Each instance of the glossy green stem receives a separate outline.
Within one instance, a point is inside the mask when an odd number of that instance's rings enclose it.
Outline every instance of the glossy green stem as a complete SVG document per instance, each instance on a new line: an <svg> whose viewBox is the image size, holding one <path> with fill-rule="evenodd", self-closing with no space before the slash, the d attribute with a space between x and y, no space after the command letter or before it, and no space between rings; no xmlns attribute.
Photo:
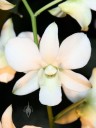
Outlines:
<svg viewBox="0 0 96 128"><path fill-rule="evenodd" d="M54 121L58 119L68 112L81 104L87 100L83 99L73 104L66 108L54 117Z"/></svg>
<svg viewBox="0 0 96 128"><path fill-rule="evenodd" d="M33 33L34 37L34 41L36 44L37 46L38 44L37 30L36 19L36 18L32 10L27 1L28 0L22 0L22 1L28 12L30 16L31 20Z"/></svg>
<svg viewBox="0 0 96 128"><path fill-rule="evenodd" d="M37 11L36 10L35 15L36 17L49 8L58 3L64 0L55 0L51 2L41 8Z"/></svg>
<svg viewBox="0 0 96 128"><path fill-rule="evenodd" d="M49 123L50 128L54 128L53 116L52 107L48 106L47 107L47 111L48 115Z"/></svg>

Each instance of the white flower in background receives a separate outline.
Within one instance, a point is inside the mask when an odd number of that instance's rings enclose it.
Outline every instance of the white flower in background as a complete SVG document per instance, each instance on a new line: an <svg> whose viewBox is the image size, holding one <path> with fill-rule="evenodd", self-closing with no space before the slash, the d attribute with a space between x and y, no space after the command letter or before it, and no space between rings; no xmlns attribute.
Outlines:
<svg viewBox="0 0 96 128"><path fill-rule="evenodd" d="M85 102L81 104L75 108L66 113L61 117L57 120L54 122L61 124L65 124L70 123L77 120L79 118L80 118L81 124L82 125L81 128L96 128L96 68L94 68L92 74L91 79L90 77L90 81L92 85L92 89L90 89L85 99Z"/></svg>
<svg viewBox="0 0 96 128"><path fill-rule="evenodd" d="M8 19L4 24L1 31L0 42L0 82L5 82L6 83L12 80L14 77L16 71L9 66L6 59L5 54L5 47L9 39L14 38L15 37L15 33L13 28L13 24L11 19Z"/></svg>
<svg viewBox="0 0 96 128"><path fill-rule="evenodd" d="M58 7L55 8L48 11L53 15L59 17L63 17L67 14L74 18L79 24L81 27L81 28L83 31L87 31L88 29L88 27L92 19L91 9L95 11L96 11L96 0L66 0L66 1L59 4Z"/></svg>
<svg viewBox="0 0 96 128"><path fill-rule="evenodd" d="M4 0L0 0L0 9L3 10L7 10L11 9L15 7L15 5L12 5L14 4L7 2L9 1Z"/></svg>
<svg viewBox="0 0 96 128"><path fill-rule="evenodd" d="M32 37L31 39L31 32L29 36L27 31L27 33L25 32L21 33L17 37L10 40L9 41L6 46L5 52L9 65L10 65L17 71L26 73L27 74L17 81L13 89L13 93L17 95L24 95L32 92L40 88L39 97L40 102L45 105L52 106L56 105L60 103L62 99L61 86L63 87L65 93L70 100L75 102L76 101L81 98L85 96L87 91L89 90L91 86L88 80L83 76L70 70L71 69L75 69L80 68L86 65L90 57L91 53L91 49L90 42L86 35L83 33L76 33L68 37L64 40L59 48L58 32L58 28L56 24L52 22L46 29L40 41L40 43L39 50L37 46L33 41Z"/></svg>
<svg viewBox="0 0 96 128"><path fill-rule="evenodd" d="M10 105L4 112L2 116L0 124L0 128L16 128L12 120L12 105ZM40 128L42 127L37 127L32 125L28 126L30 125L26 125L23 127L21 128Z"/></svg>
<svg viewBox="0 0 96 128"><path fill-rule="evenodd" d="M30 126L27 125L22 128L40 128L42 127Z"/></svg>

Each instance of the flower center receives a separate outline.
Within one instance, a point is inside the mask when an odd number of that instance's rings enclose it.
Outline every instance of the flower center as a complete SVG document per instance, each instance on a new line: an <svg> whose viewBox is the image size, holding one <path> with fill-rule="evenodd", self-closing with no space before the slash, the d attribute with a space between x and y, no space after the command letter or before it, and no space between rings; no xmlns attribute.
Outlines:
<svg viewBox="0 0 96 128"><path fill-rule="evenodd" d="M49 76L52 76L56 74L57 72L57 68L51 65L50 65L46 67L44 71L45 74Z"/></svg>

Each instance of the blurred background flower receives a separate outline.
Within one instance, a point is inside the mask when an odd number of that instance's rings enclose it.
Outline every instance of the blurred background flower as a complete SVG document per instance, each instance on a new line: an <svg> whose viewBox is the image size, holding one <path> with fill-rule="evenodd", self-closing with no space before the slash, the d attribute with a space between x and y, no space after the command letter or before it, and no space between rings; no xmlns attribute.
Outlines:
<svg viewBox="0 0 96 128"><path fill-rule="evenodd" d="M0 81L3 82L7 83L8 82L12 80L13 79L16 72L15 70L8 65L5 55L5 47L9 39L16 37L15 36L14 28L13 27L12 19L8 19L4 24L1 31L0 44Z"/></svg>
<svg viewBox="0 0 96 128"><path fill-rule="evenodd" d="M95 101L96 93L96 68L94 68L91 76L90 81L92 85L92 87L89 91L86 97L85 98L84 102L82 103L78 106L75 107L77 108L72 108L74 109L70 110L55 121L57 123L61 124L72 123L72 122L77 120L79 118L81 122L81 128L95 128L96 126L96 108L95 110L96 106L96 99Z"/></svg>

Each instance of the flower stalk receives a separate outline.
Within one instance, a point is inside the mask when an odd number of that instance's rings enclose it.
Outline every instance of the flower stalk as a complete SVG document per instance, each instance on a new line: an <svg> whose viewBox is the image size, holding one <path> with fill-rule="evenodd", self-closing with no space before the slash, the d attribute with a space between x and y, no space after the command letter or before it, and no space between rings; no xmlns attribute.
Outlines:
<svg viewBox="0 0 96 128"><path fill-rule="evenodd" d="M50 128L54 128L54 127L53 118L54 120L53 116L52 107L48 106L47 105L47 110L49 122Z"/></svg>
<svg viewBox="0 0 96 128"><path fill-rule="evenodd" d="M79 101L73 104L66 108L54 117L54 121L58 119L64 115L66 113L73 109L81 104L86 101L85 97L84 99L82 99Z"/></svg>
<svg viewBox="0 0 96 128"><path fill-rule="evenodd" d="M55 0L51 2L41 8L37 11L35 13L36 18L38 15L39 15L44 11L58 3L64 0Z"/></svg>
<svg viewBox="0 0 96 128"><path fill-rule="evenodd" d="M22 1L28 12L30 16L31 20L33 33L34 37L34 41L36 44L37 46L38 44L37 31L36 18L31 8L26 0L22 0Z"/></svg>

